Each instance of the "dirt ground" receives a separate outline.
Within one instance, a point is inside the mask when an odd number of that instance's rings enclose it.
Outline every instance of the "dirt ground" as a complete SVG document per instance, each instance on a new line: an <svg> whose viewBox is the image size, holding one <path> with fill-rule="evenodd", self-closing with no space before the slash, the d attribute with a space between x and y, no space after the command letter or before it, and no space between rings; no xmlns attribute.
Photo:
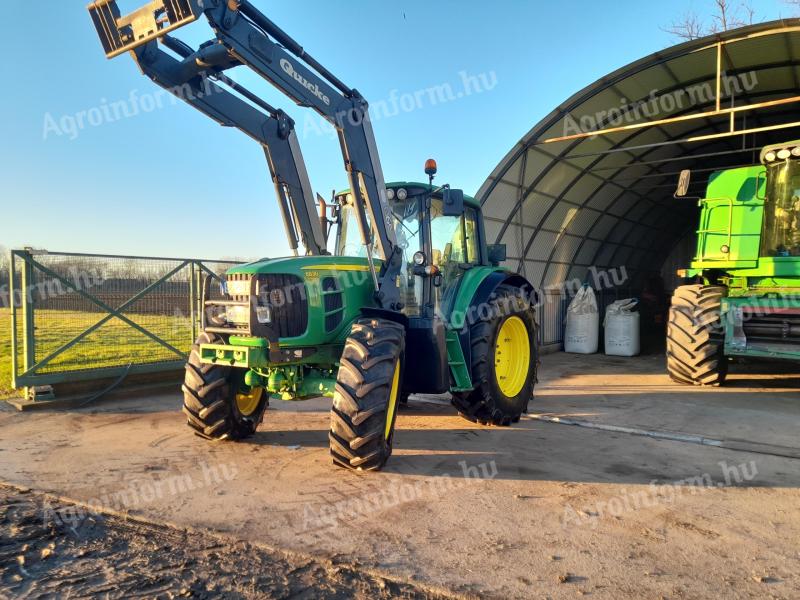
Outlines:
<svg viewBox="0 0 800 600"><path fill-rule="evenodd" d="M124 597L126 570L118 580L90 579L79 568L104 572L154 560L167 571L153 591L202 595L210 580L246 597L291 597L294 583L308 585L308 597L337 596L340 583L368 596L435 593L502 598L710 598L796 598L800 596L800 393L800 376L777 376L759 366L735 367L730 386L716 391L676 387L663 375L663 358L614 359L556 354L543 357L542 380L530 409L541 418L573 419L583 426L556 424L527 417L511 428L485 428L463 421L440 399L416 399L399 415L394 456L381 474L347 473L332 466L327 451L328 401L273 404L258 435L244 443L209 443L192 435L181 420L179 394L107 402L79 411L18 413L0 408L0 480L67 497L91 505L78 515L92 520L100 512L134 516L154 524L128 532L124 520L105 521L94 541L69 540L68 576L88 580L64 588ZM22 542L40 552L49 530L33 528L29 542L3 530L2 563L1 597L24 589L35 598L42 573L32 568L27 576L7 566ZM224 547L222 570L237 565L230 579L187 575L171 558L174 547L158 553L147 541L155 537L184 550L183 528L200 540L185 560L196 561L198 573L217 570L204 546L211 537ZM79 552L95 551L86 567L77 567ZM330 577L328 564L347 570L343 580ZM277 577L300 566L298 579ZM5 492L13 503L26 502L11 492ZM267 552L249 565L254 550ZM381 580L399 587L381 591Z"/></svg>
<svg viewBox="0 0 800 600"><path fill-rule="evenodd" d="M88 512L84 508L45 494L0 485L0 591L4 596L17 598L106 596L128 598L304 598L344 599L403 598L447 598L443 595L407 584L393 582L354 567L341 566L330 560L322 561L262 548L246 542L233 542L212 534L191 532L134 520Z"/></svg>

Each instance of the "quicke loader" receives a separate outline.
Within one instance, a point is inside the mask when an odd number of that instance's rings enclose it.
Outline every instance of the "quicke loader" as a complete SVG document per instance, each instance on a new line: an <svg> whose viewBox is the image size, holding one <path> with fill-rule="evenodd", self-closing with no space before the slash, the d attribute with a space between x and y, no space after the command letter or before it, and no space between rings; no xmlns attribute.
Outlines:
<svg viewBox="0 0 800 600"><path fill-rule="evenodd" d="M351 469L380 469L391 454L397 409L411 393L449 393L461 416L484 424L507 425L518 420L532 398L537 366L537 326L534 313L535 291L522 276L498 267L505 259L505 246L487 245L480 204L448 185L434 187L435 161L426 161L427 183L385 183L366 100L318 62L248 0L155 0L124 16L115 0L96 0L88 8L108 58L129 52L145 76L222 125L236 128L256 141L264 150L292 256L288 258L265 259L228 270L222 298L212 298L210 280L206 278L202 329L186 365L183 409L191 428L205 438L238 440L255 433L271 397L291 400L322 396L332 397L330 447L334 463ZM228 77L235 67L248 67L302 107L314 109L337 130L350 188L326 202L312 191L291 117ZM210 23L215 37L194 50L171 33L203 17ZM272 223L249 223L246 230L270 234ZM217 232L212 235L218 250L224 249L225 236Z"/></svg>

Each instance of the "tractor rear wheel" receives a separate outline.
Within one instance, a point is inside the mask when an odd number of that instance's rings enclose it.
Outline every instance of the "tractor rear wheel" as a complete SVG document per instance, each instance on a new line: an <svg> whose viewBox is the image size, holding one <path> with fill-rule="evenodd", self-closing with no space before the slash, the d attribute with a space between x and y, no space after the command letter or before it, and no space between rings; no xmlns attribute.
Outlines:
<svg viewBox="0 0 800 600"><path fill-rule="evenodd" d="M669 375L676 382L693 385L708 386L717 386L723 383L727 374L727 360L723 353L723 347L721 315L721 301L726 289L718 286L688 285L677 288L672 298L667 333L667 367Z"/></svg>
<svg viewBox="0 0 800 600"><path fill-rule="evenodd" d="M538 352L537 344L538 328L534 314L517 289L509 286L500 286L489 302L489 317L473 324L470 329L472 382L476 387L470 392L453 394L452 402L462 416L468 420L488 425L506 426L518 421L532 397L537 374Z"/></svg>
<svg viewBox="0 0 800 600"><path fill-rule="evenodd" d="M379 470L392 453L394 429L402 384L405 329L401 324L378 318L359 319L353 326L344 348L337 377L331 413L330 448L334 463L345 468L364 470Z"/></svg>
<svg viewBox="0 0 800 600"><path fill-rule="evenodd" d="M268 404L268 396L262 388L247 390L243 384L244 370L219 365L205 364L200 361L200 344L223 343L222 337L202 332L193 346L185 370L185 380L182 388L184 396L183 411L187 417L188 425L199 435L208 439L227 439L234 440L246 438L253 434L260 423Z"/></svg>

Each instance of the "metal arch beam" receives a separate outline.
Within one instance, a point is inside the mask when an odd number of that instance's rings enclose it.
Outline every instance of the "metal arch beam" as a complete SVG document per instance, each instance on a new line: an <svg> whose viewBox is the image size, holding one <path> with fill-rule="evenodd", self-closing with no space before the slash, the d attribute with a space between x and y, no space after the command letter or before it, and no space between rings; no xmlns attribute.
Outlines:
<svg viewBox="0 0 800 600"><path fill-rule="evenodd" d="M587 236L583 236L573 233L564 233L564 235L581 239L602 244L609 243L608 240ZM627 219L631 226L639 227L643 229L650 229L658 233L664 232L663 230L648 224L643 224L631 219ZM648 248L647 246L641 246L623 242L614 241L610 243L633 249L640 250ZM539 232L552 234L557 236L562 234L562 232L546 228L542 228ZM500 220L489 217L484 217L485 220L500 222ZM513 254L509 256L509 260L521 258ZM523 224L519 227L531 229L534 227ZM613 216L620 219L625 217ZM598 210L596 209L584 209L587 210ZM528 260L539 260L537 259L525 259ZM539 262L545 262L543 259Z"/></svg>
<svg viewBox="0 0 800 600"><path fill-rule="evenodd" d="M488 200L498 181L519 159L520 154L526 155L527 151L538 146L544 145L543 142L527 142L518 150L513 159L508 162L504 171L496 177L489 177L494 180L481 201L482 206ZM679 81L670 70L666 67L666 63L660 64L676 82L675 86L664 89L664 94L668 94L680 89L707 81L706 77L683 81ZM760 64L758 69L751 69L750 71L757 71L789 67L795 64L794 61L781 61L777 62ZM563 113L558 118L553 120L545 126L539 128L546 130L559 122L569 111ZM590 97L593 97L602 91L615 87L616 82L606 85ZM560 158L557 155L554 160L559 161L566 161L571 157ZM586 102L589 98L585 98L583 101L574 106L570 110ZM740 75L740 70L733 70L734 75ZM544 176L549 170L545 170L540 176ZM539 181L535 181L531 185L532 188ZM642 125L650 126L652 123L646 123ZM768 93L775 94L775 90ZM741 72L748 72L742 69ZM676 143L682 143L678 141Z"/></svg>
<svg viewBox="0 0 800 600"><path fill-rule="evenodd" d="M577 99L566 108L563 104L553 112L550 119L536 128L539 132L546 131L563 119L566 115L592 98L620 82L635 76L641 72L659 65L666 65L671 61L689 54L694 51L686 51L666 57L661 57L657 60L627 71L616 78L593 90L591 94L586 94ZM498 175L480 200L482 206L488 200L497 184L497 179L501 179L504 174L519 160L520 155L525 153L532 147L536 146L537 142L527 141L523 138L520 142L521 146L517 151L507 162L503 170ZM758 69L753 69L750 71L757 71L794 66L794 60L760 64ZM670 93L680 88L705 82L708 78L704 77L679 82L679 86L665 89L665 93ZM736 75L740 75L739 71L735 71ZM767 32L772 36L776 33ZM530 135L534 139L536 135ZM740 38L734 41L747 38ZM532 130L529 134L533 134Z"/></svg>
<svg viewBox="0 0 800 600"><path fill-rule="evenodd" d="M528 142L522 144L511 160L507 161L504 170L499 173L498 176L492 177L493 180L488 190L484 194L482 204L488 201L491 194L498 184L504 178L501 176L514 166L516 165L520 155L527 158L527 151L528 151L536 147L536 142ZM562 119L567 112L563 108L560 112L555 114L551 117L550 122L547 126L548 127ZM576 101L572 106L579 106L588 99L598 94L603 89L611 86L605 86L599 90L594 90L591 96L584 96L580 101ZM569 161L570 156L565 156L565 152L563 151L552 160L558 160L560 159L566 162ZM511 219L521 208L521 203L518 203L514 208L511 215ZM552 167L547 168L541 173L537 179L540 179L544 176L546 176L552 168ZM534 191L536 183L533 183L531 188L524 197L524 199ZM523 265L527 257L525 256L530 247L530 242L521 260ZM631 76L632 72L629 71L625 73L625 77L621 77L620 80L624 79ZM621 150L628 154L632 153L630 148L624 148ZM551 213L555 205L559 202L554 202L551 206L547 214ZM641 197L641 195L638 191L629 189L625 191L632 191L637 196ZM568 152L574 148L574 145L564 149ZM602 214L609 214L608 210L604 211L598 211ZM633 165L625 165L620 168L629 168ZM605 186L601 185L596 192L602 190ZM650 68L654 63L649 63L645 68ZM656 168L651 168L651 172L659 170ZM759 70L767 67L761 65ZM769 94L775 94L775 91L770 91ZM544 126L537 128L541 131ZM642 158L641 154L635 158ZM741 135L740 131L735 135ZM663 175L665 178L669 176L665 174ZM663 205L660 205L660 208L664 209ZM684 85L687 85L687 82L683 82ZM615 218L619 219L620 218L615 215ZM706 121L710 121L710 119L706 119ZM522 171L524 176L524 172L526 169ZM592 226L592 230L596 224ZM595 172L593 175L597 175ZM599 179L603 179L601 176Z"/></svg>
<svg viewBox="0 0 800 600"><path fill-rule="evenodd" d="M598 208L590 207L583 207L582 205L567 199L560 199L557 204L567 204L577 209L583 208L583 210L588 210L599 213L605 213L605 211ZM612 215L617 219L637 225L641 225L641 223L623 215ZM546 192L537 191L536 194L550 200L557 200L558 197ZM505 223L505 219L484 216L484 218L498 223ZM517 188L519 186L503 179L502 184ZM561 233L546 228L542 226L538 230L554 233ZM523 224L523 227L536 230L537 226ZM498 242L503 240L498 238Z"/></svg>
<svg viewBox="0 0 800 600"><path fill-rule="evenodd" d="M618 196L620 197L614 199L611 204L607 207L607 210L610 210L611 207L614 206L621 196ZM649 189L653 189L658 186L654 185L649 187ZM610 231L609 234L614 233L612 232L616 229L616 225L615 228ZM707 145L710 145L714 142L711 142ZM589 233L592 232L590 228ZM595 258L598 257L596 253Z"/></svg>
<svg viewBox="0 0 800 600"><path fill-rule="evenodd" d="M607 208L605 212L608 212L612 207L616 205L616 204L622 196L623 195L620 195L611 202ZM762 93L765 95L767 94L771 95L777 93L781 93L779 92L772 91L770 92L766 92ZM695 129L690 131L690 133L696 131L703 129L702 127L699 127ZM650 150L645 152L640 156L645 156L649 153L653 150ZM609 232L609 236L610 235L616 230L616 226ZM590 228L587 232L587 233L591 233L592 228ZM598 253L596 253L594 258L596 259L598 255ZM652 188L656 186L650 186L650 189L654 189ZM650 168L651 171L655 170L654 168ZM711 145L712 143L711 142L707 145ZM629 164L628 167L630 166Z"/></svg>
<svg viewBox="0 0 800 600"><path fill-rule="evenodd" d="M586 175L592 173L591 169L601 161L602 156L585 167L581 172L565 189L559 197L559 201L568 193L575 184ZM607 183L597 188L584 202L580 210L584 210L605 185L619 185L613 180L615 175L608 178L601 178ZM630 192L642 199L646 199L652 203L654 207L658 208L658 205L647 197L637 191L627 188L612 201L612 204L616 204L616 200L623 196L626 192ZM604 216L609 214L610 205L608 205L596 219L594 223L587 229L586 233L590 234ZM615 147L617 147L629 140L634 138L638 134L633 134L624 140L620 140ZM677 82L677 80L671 70L670 70L662 64L662 68ZM669 133L659 126L654 126L667 138L669 138ZM573 258L578 255L585 242L581 242L576 249ZM615 85L608 88L621 93L619 89ZM555 252L555 245L548 259L551 260ZM568 224L567 227L574 221L577 211ZM639 156L630 155L635 160L641 157ZM714 126L710 121L708 126Z"/></svg>
<svg viewBox="0 0 800 600"><path fill-rule="evenodd" d="M608 178L601 177L591 172L591 169L603 158L599 158L588 166L578 170L580 171L564 189L561 194L545 213L542 218L547 219L557 205L579 180L589 174L600 179L604 182L592 193L582 207L585 207L591 199L595 197L596 193L606 185L614 185L613 176ZM526 191L521 200L519 200L511 211L508 219L498 235L498 241L502 238L510 224L511 220L516 212L521 209L524 202L527 198L534 190L536 185L553 169L552 165L550 168L543 170L531 184ZM629 137L619 141L613 148L624 148L623 144L634 138L637 134L635 133ZM662 68L671 76L677 85L681 83L669 68L662 64ZM628 191L631 191L642 199L651 202L655 207L659 206L648 198L629 188ZM604 89L616 90L618 94L621 94L615 83L608 86ZM532 239L527 244L523 256L524 260L532 244ZM659 126L654 126L662 131L667 139L671 136ZM568 150L577 146L577 143L562 151L561 156ZM639 158L628 151L626 153L631 154L631 158L635 160ZM598 217L597 221L591 226L589 232L594 227L601 217ZM710 119L707 119L709 126L713 127L714 125ZM496 181L492 186L496 188ZM606 209L603 214L608 214ZM533 149L535 145L527 149ZM566 161L568 157L561 159ZM534 232L534 236L538 232Z"/></svg>
<svg viewBox="0 0 800 600"><path fill-rule="evenodd" d="M587 172L603 158L598 158L584 169L580 174L573 179L542 218L546 219L558 203ZM614 184L613 176L608 178L597 178L605 182L592 192L580 207L580 211L588 206L588 205L606 185L616 185L621 188L618 184ZM538 228L531 236L523 254L523 258L526 257L540 228ZM619 147L623 144L637 136L640 132L634 132L628 137L618 142L615 147ZM609 206L606 208L587 231L589 234L603 214L607 214ZM658 206L655 202L634 191L634 195L644 200L648 201L655 206ZM631 190L623 188L622 194ZM632 158L638 158L633 155Z"/></svg>

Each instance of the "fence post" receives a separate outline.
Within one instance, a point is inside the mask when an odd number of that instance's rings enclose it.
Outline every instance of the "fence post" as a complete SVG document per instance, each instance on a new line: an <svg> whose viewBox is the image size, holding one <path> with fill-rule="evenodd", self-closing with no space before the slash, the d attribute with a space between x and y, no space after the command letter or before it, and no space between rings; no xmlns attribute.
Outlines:
<svg viewBox="0 0 800 600"><path fill-rule="evenodd" d="M23 372L29 371L36 363L35 338L35 319L34 315L35 303L32 290L35 283L35 271L31 262L31 255L28 251L23 251L19 253L23 261L22 274L20 291L22 308L23 326L23 345L24 351Z"/></svg>
<svg viewBox="0 0 800 600"><path fill-rule="evenodd" d="M189 298L191 322L191 334L190 344L194 344L197 336L197 281L196 265L194 261L190 262L189 284Z"/></svg>
<svg viewBox="0 0 800 600"><path fill-rule="evenodd" d="M18 357L19 352L17 334L17 308L16 299L17 295L16 270L16 255L13 250L9 252L9 300L11 312L11 345L12 387L16 389L17 387L16 379L19 372Z"/></svg>

